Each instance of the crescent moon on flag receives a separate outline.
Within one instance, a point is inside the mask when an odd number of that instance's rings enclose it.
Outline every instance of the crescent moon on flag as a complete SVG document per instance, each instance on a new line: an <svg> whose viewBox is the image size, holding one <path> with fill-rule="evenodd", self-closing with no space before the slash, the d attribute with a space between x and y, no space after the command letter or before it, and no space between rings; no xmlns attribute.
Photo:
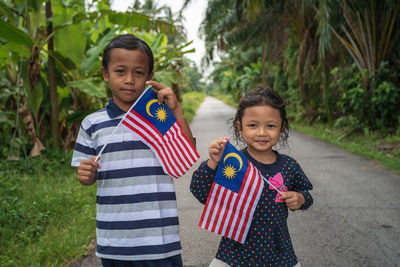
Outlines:
<svg viewBox="0 0 400 267"><path fill-rule="evenodd" d="M150 112L150 106L154 103L159 101L157 99L153 99L149 101L146 105L146 111L148 114L149 115L152 117L154 117Z"/></svg>
<svg viewBox="0 0 400 267"><path fill-rule="evenodd" d="M224 164L225 162L228 158L233 157L237 159L239 161L240 165L238 171L242 168L243 164L242 158L236 153L229 153L225 156L224 160Z"/></svg>

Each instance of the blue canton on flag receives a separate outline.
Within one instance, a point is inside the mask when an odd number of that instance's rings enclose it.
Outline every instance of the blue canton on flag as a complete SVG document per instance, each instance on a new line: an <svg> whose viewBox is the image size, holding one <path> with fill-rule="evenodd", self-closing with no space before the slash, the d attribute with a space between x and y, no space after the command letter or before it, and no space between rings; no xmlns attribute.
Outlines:
<svg viewBox="0 0 400 267"><path fill-rule="evenodd" d="M243 183L242 183L246 173L248 166L248 160L228 142L223 154L222 159L222 163L217 170L214 180L214 182L228 189L238 193Z"/></svg>
<svg viewBox="0 0 400 267"><path fill-rule="evenodd" d="M263 188L264 182L259 171L255 167L247 158L232 145L228 142L226 146L214 178L214 182L212 186L199 223L199 226L207 230L232 239L244 244L251 222L251 220L255 210Z"/></svg>
<svg viewBox="0 0 400 267"><path fill-rule="evenodd" d="M122 123L123 124L138 135L143 142L154 152L160 163L165 173L175 178L183 176L198 159L199 155L195 148L182 131L181 126L167 106L165 104L159 105L157 95L149 86L134 104L128 112Z"/></svg>
<svg viewBox="0 0 400 267"><path fill-rule="evenodd" d="M158 102L157 94L154 90L149 90L141 97L133 108L137 113L142 115L144 119L145 119L161 132L163 136L172 126L176 121L176 119L172 113L169 109L165 104L159 105Z"/></svg>

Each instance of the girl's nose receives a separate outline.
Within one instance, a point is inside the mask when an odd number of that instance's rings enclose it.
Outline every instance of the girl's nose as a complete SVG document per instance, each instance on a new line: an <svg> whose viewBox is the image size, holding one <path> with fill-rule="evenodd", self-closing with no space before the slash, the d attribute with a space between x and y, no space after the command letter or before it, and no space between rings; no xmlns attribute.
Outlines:
<svg viewBox="0 0 400 267"><path fill-rule="evenodd" d="M259 136L263 136L266 135L267 131L266 128L262 127L260 127L257 132L257 133Z"/></svg>

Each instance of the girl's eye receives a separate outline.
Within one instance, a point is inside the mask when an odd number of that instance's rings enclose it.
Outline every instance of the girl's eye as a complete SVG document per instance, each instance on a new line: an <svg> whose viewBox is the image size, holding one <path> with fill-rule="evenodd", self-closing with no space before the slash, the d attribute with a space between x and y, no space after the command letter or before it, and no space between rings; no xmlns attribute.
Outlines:
<svg viewBox="0 0 400 267"><path fill-rule="evenodd" d="M254 128L258 125L254 124L249 124L248 127L253 128Z"/></svg>
<svg viewBox="0 0 400 267"><path fill-rule="evenodd" d="M267 127L270 128L274 128L277 127L273 124L268 124Z"/></svg>

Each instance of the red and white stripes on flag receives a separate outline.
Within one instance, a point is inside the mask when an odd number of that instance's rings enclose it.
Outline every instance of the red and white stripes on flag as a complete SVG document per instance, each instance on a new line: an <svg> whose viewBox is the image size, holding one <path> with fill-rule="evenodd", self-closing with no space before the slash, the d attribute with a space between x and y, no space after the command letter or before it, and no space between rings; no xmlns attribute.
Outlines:
<svg viewBox="0 0 400 267"><path fill-rule="evenodd" d="M198 153L192 144L182 132L180 124L176 121L164 135L151 123L147 119L132 108L128 113L122 123L127 127L139 135L143 141L147 144L156 155L160 162L165 172L174 178L178 178L184 175L189 169L196 162L199 157Z"/></svg>
<svg viewBox="0 0 400 267"><path fill-rule="evenodd" d="M257 206L258 201L260 197L264 183L259 171L246 158L248 167L244 176L241 187L238 193L234 192L219 184L214 182L212 186L199 223L199 226L207 230L232 239L244 244L251 223L252 217Z"/></svg>

